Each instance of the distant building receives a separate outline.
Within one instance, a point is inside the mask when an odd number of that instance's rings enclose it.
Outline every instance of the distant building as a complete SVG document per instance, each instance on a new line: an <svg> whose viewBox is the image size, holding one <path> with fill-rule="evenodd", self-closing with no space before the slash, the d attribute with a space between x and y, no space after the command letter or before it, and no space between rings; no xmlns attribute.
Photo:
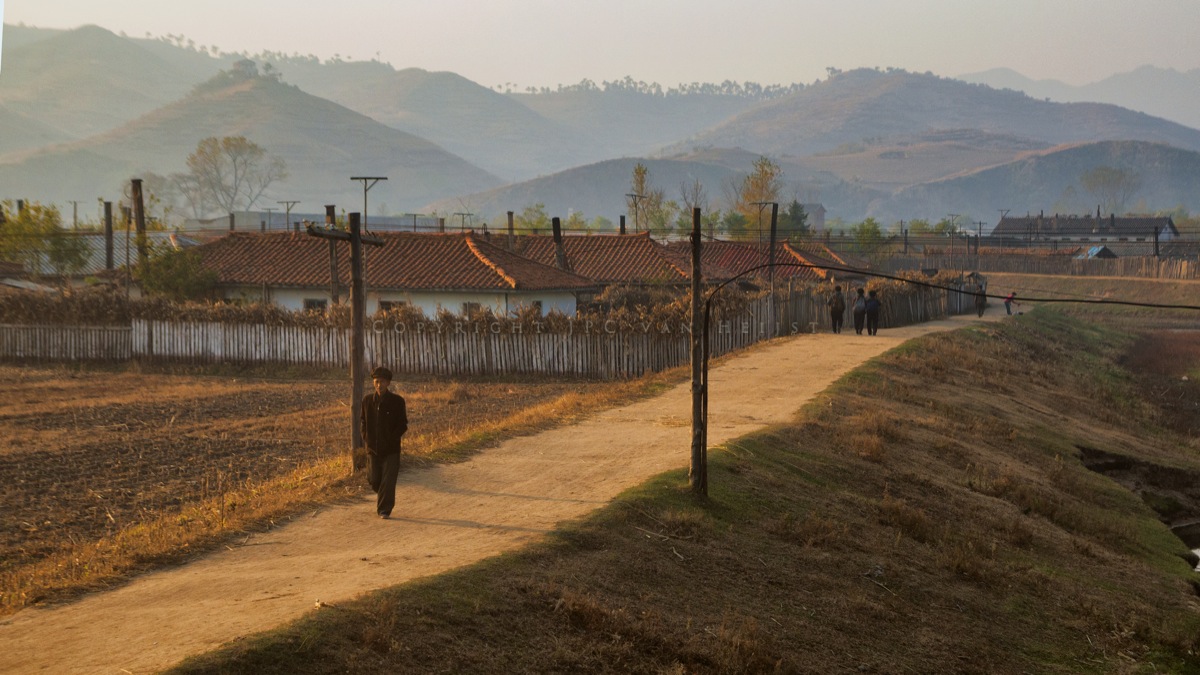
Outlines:
<svg viewBox="0 0 1200 675"><path fill-rule="evenodd" d="M825 228L826 209L819 203L806 203L801 205L807 215L807 224L811 232L817 233L824 232Z"/></svg>
<svg viewBox="0 0 1200 675"><path fill-rule="evenodd" d="M231 214L213 218L197 219L186 219L183 226L185 231L208 230L215 231L254 232L268 231L272 232L304 230L303 223L325 224L325 213L302 213L294 210L289 214L279 208L269 213L265 211L238 211ZM458 222L446 222L444 218L418 214L409 214L401 216L368 216L366 225L371 232L440 232L444 226L445 231L459 231Z"/></svg>
<svg viewBox="0 0 1200 675"><path fill-rule="evenodd" d="M1155 243L1161 245L1179 238L1180 234L1171 218L1164 216L1144 216L1052 215L1039 214L1035 216L1003 217L990 236L993 246L1020 248L1065 248L1078 247L1082 244L1103 244L1116 256L1151 255L1155 253Z"/></svg>
<svg viewBox="0 0 1200 675"><path fill-rule="evenodd" d="M1079 259L1117 259L1119 256L1106 246L1101 245L1090 247L1073 257Z"/></svg>

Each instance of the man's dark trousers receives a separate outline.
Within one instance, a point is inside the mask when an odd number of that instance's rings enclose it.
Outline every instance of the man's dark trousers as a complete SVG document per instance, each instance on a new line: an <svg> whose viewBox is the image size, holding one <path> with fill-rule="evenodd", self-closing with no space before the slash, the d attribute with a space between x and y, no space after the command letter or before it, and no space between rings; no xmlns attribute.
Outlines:
<svg viewBox="0 0 1200 675"><path fill-rule="evenodd" d="M368 478L370 485L377 495L377 513L381 515L390 515L395 505L395 489L399 466L400 453L392 453L381 456L371 453L369 455Z"/></svg>

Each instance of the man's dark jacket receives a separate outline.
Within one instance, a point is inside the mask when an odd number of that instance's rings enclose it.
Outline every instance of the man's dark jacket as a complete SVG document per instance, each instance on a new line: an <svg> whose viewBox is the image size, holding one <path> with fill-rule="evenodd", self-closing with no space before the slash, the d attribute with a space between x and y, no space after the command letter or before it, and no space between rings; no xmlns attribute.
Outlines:
<svg viewBox="0 0 1200 675"><path fill-rule="evenodd" d="M385 456L391 454L399 454L401 450L401 439L407 428L406 404L402 397L390 391L386 391L382 396L374 392L363 399L361 417L361 433L368 450L372 455Z"/></svg>

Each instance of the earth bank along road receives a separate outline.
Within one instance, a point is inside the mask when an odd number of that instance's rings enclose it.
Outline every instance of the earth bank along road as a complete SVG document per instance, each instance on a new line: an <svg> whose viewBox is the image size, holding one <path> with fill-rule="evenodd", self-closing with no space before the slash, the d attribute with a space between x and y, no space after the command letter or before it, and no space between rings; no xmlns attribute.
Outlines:
<svg viewBox="0 0 1200 675"><path fill-rule="evenodd" d="M382 521L375 516L372 494L359 505L325 508L266 533L251 535L240 545L180 567L147 574L115 590L93 594L64 606L27 609L0 623L0 673L51 672L142 673L160 670L234 639L285 624L312 610L317 602L335 604L367 591L446 571L523 545L551 531L561 521L577 518L609 502L620 492L664 471L686 467L690 460L691 393L688 381L657 397L599 413L582 423L508 441L478 454L470 461L400 474L394 518ZM913 337L968 325L974 318L957 318L884 331L877 336L817 334L786 338L733 357L710 372L709 447L770 425L789 422L797 410L849 370Z"/></svg>

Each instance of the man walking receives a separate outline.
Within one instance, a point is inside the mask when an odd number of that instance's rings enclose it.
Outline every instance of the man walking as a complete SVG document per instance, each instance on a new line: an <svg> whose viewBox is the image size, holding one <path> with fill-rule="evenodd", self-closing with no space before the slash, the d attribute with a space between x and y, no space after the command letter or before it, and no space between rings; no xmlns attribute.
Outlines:
<svg viewBox="0 0 1200 675"><path fill-rule="evenodd" d="M407 420L405 399L389 390L393 373L385 367L376 367L370 375L376 392L365 397L362 402L361 433L368 451L368 481L377 495L376 510L380 518L389 518L395 503L395 486L398 474L402 435L407 431Z"/></svg>
<svg viewBox="0 0 1200 675"><path fill-rule="evenodd" d="M834 293L827 303L830 313L832 328L832 332L836 334L840 333L844 318L846 307L845 299L842 293L842 286L835 286Z"/></svg>
<svg viewBox="0 0 1200 675"><path fill-rule="evenodd" d="M878 298L876 290L871 290L868 295L865 306L866 324L868 335L872 336L877 335L878 328L881 309L881 302Z"/></svg>

